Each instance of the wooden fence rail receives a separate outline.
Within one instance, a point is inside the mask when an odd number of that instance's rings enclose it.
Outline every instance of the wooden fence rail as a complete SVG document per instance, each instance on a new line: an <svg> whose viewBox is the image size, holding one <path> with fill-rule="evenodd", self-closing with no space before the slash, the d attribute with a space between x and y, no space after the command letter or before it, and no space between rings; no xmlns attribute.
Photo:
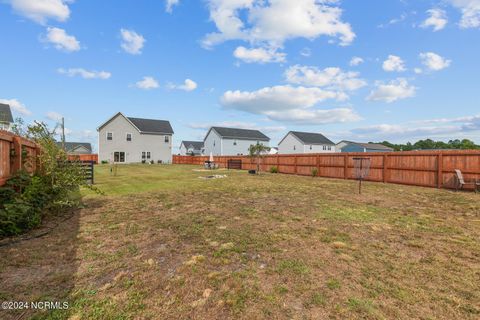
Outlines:
<svg viewBox="0 0 480 320"><path fill-rule="evenodd" d="M5 184L9 177L20 169L24 169L32 173L36 171L37 165L37 156L39 152L39 149L35 143L6 131L0 129L0 186Z"/></svg>
<svg viewBox="0 0 480 320"><path fill-rule="evenodd" d="M366 180L380 182L440 188L454 188L456 183L454 169L461 169L466 179L480 179L480 151L474 150L459 150L457 151L422 151L375 153L344 153L322 154L274 155L262 156L260 168L261 171L269 171L271 167L277 167L280 173L303 175L311 175L313 167L318 169L318 176L323 177L345 179L354 179L354 166L353 157L367 157L371 159L371 167L369 176ZM227 168L227 161L233 159L242 161L242 170L256 169L256 160L247 156L216 156L213 160L223 168ZM207 156L173 156L173 164L203 165L210 157Z"/></svg>

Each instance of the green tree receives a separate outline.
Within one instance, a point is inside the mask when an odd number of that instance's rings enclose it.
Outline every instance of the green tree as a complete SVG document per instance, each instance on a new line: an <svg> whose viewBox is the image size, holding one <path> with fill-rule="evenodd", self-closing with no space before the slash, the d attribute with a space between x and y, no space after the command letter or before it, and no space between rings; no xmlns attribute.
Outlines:
<svg viewBox="0 0 480 320"><path fill-rule="evenodd" d="M256 163L257 169L256 171L258 175L258 173L260 169L260 161L261 157L265 155L266 153L270 151L271 148L262 144L258 143L254 145L250 145L249 150L249 156L256 159Z"/></svg>

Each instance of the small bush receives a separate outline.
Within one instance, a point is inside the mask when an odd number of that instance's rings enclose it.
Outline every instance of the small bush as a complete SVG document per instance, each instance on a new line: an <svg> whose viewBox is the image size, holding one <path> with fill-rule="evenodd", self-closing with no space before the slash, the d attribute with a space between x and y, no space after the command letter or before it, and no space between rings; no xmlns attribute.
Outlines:
<svg viewBox="0 0 480 320"><path fill-rule="evenodd" d="M317 177L318 175L318 168L312 168L311 173L312 177Z"/></svg>
<svg viewBox="0 0 480 320"><path fill-rule="evenodd" d="M274 166L270 168L270 173L278 173L279 171L278 167Z"/></svg>
<svg viewBox="0 0 480 320"><path fill-rule="evenodd" d="M102 159L101 164L107 164L110 163L106 160L103 160Z"/></svg>

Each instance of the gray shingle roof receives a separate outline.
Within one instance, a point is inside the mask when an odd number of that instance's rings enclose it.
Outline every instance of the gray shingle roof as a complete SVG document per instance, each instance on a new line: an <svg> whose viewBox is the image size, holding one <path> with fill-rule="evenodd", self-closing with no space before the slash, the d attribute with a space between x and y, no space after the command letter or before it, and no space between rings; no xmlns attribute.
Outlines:
<svg viewBox="0 0 480 320"><path fill-rule="evenodd" d="M321 145L335 145L334 143L323 135L319 133L297 132L299 131L292 131L288 132L291 133L295 136L301 141L305 144L312 145L320 144Z"/></svg>
<svg viewBox="0 0 480 320"><path fill-rule="evenodd" d="M202 141L182 141L183 145L188 148L190 146L194 146L192 147L196 150L201 150L204 146L204 142Z"/></svg>
<svg viewBox="0 0 480 320"><path fill-rule="evenodd" d="M4 104L0 103L0 122L6 122L13 123L13 118L10 107L8 104Z"/></svg>
<svg viewBox="0 0 480 320"><path fill-rule="evenodd" d="M389 147L382 144L376 143L361 143L349 141L341 141L349 144L353 144L358 145L367 149L380 150L389 151L393 151L393 149Z"/></svg>
<svg viewBox="0 0 480 320"><path fill-rule="evenodd" d="M270 141L270 138L258 130L244 129L234 128L216 127L212 127L220 136L224 138L239 139L253 140L266 141Z"/></svg>
<svg viewBox="0 0 480 320"><path fill-rule="evenodd" d="M75 142L65 142L65 148L67 152L70 152L81 146L92 152L92 148L91 143ZM57 145L61 147L62 146L62 142L57 142Z"/></svg>
<svg viewBox="0 0 480 320"><path fill-rule="evenodd" d="M164 120L146 119L128 117L129 120L143 133L173 134L174 132L169 121Z"/></svg>

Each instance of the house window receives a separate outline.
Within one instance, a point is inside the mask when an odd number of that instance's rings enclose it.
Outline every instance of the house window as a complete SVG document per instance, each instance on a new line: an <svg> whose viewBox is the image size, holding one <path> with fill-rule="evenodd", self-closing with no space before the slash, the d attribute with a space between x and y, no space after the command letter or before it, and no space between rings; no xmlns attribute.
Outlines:
<svg viewBox="0 0 480 320"><path fill-rule="evenodd" d="M310 150L312 150L312 145L310 145Z"/></svg>
<svg viewBox="0 0 480 320"><path fill-rule="evenodd" d="M113 133L111 132L107 132L107 140L113 140Z"/></svg>
<svg viewBox="0 0 480 320"><path fill-rule="evenodd" d="M114 162L118 162L122 163L125 162L125 152L114 152Z"/></svg>
<svg viewBox="0 0 480 320"><path fill-rule="evenodd" d="M233 145L236 146L237 144L236 140L235 142L234 140Z"/></svg>
<svg viewBox="0 0 480 320"><path fill-rule="evenodd" d="M327 150L326 146L323 146L323 149L324 151Z"/></svg>
<svg viewBox="0 0 480 320"><path fill-rule="evenodd" d="M215 148L216 143L215 145L215 141L213 141L213 145Z"/></svg>
<svg viewBox="0 0 480 320"><path fill-rule="evenodd" d="M126 141L132 141L132 134L128 133L126 135Z"/></svg>
<svg viewBox="0 0 480 320"><path fill-rule="evenodd" d="M165 143L169 143L169 136L165 136L165 141L164 139Z"/></svg>
<svg viewBox="0 0 480 320"><path fill-rule="evenodd" d="M293 149L294 150L296 150L296 146L294 144Z"/></svg>
<svg viewBox="0 0 480 320"><path fill-rule="evenodd" d="M328 150L331 151L331 146L328 146Z"/></svg>
<svg viewBox="0 0 480 320"><path fill-rule="evenodd" d="M150 159L151 157L151 153L149 152L147 152L147 159Z"/></svg>
<svg viewBox="0 0 480 320"><path fill-rule="evenodd" d="M142 160L145 160L146 158L146 152L142 152Z"/></svg>

